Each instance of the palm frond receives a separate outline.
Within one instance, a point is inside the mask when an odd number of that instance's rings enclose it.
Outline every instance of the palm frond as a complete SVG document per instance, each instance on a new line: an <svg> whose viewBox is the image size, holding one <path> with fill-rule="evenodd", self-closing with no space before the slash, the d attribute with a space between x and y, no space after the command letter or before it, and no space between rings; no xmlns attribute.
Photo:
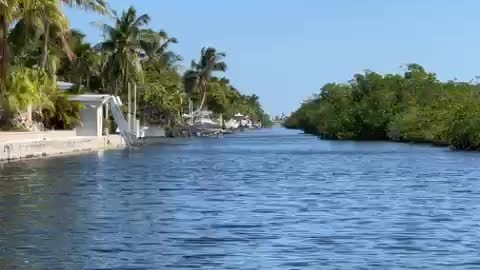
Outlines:
<svg viewBox="0 0 480 270"><path fill-rule="evenodd" d="M143 27L149 24L149 23L151 19L149 15L145 14L144 14L140 16L134 21L133 26L138 28Z"/></svg>
<svg viewBox="0 0 480 270"><path fill-rule="evenodd" d="M75 8L80 8L89 11L95 12L104 15L114 15L114 11L112 9L105 0L61 0L62 2L70 7Z"/></svg>
<svg viewBox="0 0 480 270"><path fill-rule="evenodd" d="M222 62L218 62L220 63L217 63L213 66L212 71L217 71L224 72L227 70L227 66L226 63Z"/></svg>

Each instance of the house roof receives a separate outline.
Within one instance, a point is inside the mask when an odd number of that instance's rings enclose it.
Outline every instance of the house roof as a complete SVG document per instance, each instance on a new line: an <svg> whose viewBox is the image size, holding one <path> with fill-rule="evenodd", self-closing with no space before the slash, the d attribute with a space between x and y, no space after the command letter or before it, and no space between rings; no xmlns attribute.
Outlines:
<svg viewBox="0 0 480 270"><path fill-rule="evenodd" d="M57 81L57 87L61 90L68 90L72 89L75 85L75 84L67 82L61 81Z"/></svg>
<svg viewBox="0 0 480 270"><path fill-rule="evenodd" d="M111 97L110 95L92 94L81 94L83 95L78 95L72 96L69 98L71 101L75 101L83 103L103 103L107 101L107 99Z"/></svg>

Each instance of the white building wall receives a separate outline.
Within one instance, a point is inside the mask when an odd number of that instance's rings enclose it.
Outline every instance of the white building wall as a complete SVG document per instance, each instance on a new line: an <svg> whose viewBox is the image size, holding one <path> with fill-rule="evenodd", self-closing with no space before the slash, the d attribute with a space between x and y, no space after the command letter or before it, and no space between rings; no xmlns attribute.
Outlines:
<svg viewBox="0 0 480 270"><path fill-rule="evenodd" d="M102 136L102 130L103 118L102 105L97 105L85 104L85 106L80 112L81 116L82 126L76 127L76 136L95 136L99 137Z"/></svg>
<svg viewBox="0 0 480 270"><path fill-rule="evenodd" d="M101 137L103 134L103 106L100 104L101 105L97 106L97 116L96 131L96 135L97 137Z"/></svg>

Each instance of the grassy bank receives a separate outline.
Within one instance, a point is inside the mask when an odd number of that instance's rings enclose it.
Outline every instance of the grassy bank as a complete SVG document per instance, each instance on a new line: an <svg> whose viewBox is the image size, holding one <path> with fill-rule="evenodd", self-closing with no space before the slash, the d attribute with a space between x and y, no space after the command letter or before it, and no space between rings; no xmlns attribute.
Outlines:
<svg viewBox="0 0 480 270"><path fill-rule="evenodd" d="M333 83L323 86L320 93L302 104L300 108L289 117L285 124L286 128L300 129L325 139L348 140L387 140L409 142L428 142L438 145L447 145L456 149L469 150L480 150L480 85L472 82L461 82L453 81L443 82L439 81L434 73L427 72L424 68L416 64L410 64L403 75L391 74L382 75L374 72L366 72L362 74L356 74L350 82L345 84L339 84Z"/></svg>

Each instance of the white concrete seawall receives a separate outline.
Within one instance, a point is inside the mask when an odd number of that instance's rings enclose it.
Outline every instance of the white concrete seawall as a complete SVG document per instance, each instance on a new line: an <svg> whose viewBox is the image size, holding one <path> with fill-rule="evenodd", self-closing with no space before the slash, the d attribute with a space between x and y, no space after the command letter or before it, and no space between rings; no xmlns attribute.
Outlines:
<svg viewBox="0 0 480 270"><path fill-rule="evenodd" d="M79 137L75 136L69 137L64 137L68 133L57 132L51 133L32 133L28 134L16 133L0 133L0 161L9 161L52 156L56 156L66 154L107 149L120 149L126 147L120 135L114 135L99 137Z"/></svg>

